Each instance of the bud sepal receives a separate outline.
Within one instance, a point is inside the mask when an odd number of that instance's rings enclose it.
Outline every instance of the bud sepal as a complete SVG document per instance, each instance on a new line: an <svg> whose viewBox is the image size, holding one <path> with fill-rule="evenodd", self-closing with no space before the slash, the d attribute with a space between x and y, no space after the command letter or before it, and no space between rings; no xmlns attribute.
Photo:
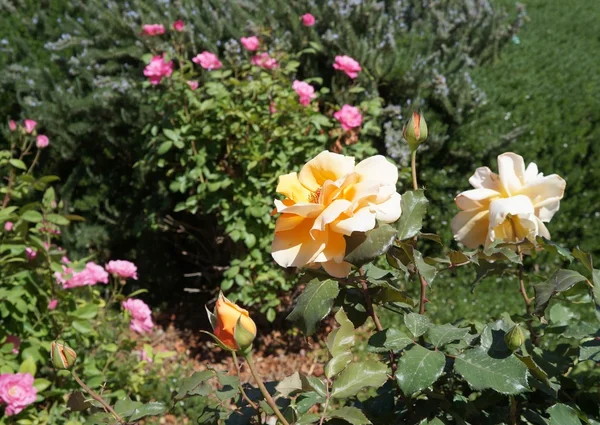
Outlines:
<svg viewBox="0 0 600 425"><path fill-rule="evenodd" d="M418 148L418 146L426 140L428 136L428 130L426 122L424 117L421 113L413 112L408 122L404 125L403 132L403 136L406 141L413 152Z"/></svg>
<svg viewBox="0 0 600 425"><path fill-rule="evenodd" d="M75 351L71 348L66 345L66 343L61 343L57 341L53 341L51 344L51 348L50 352L51 358L53 365L56 369L65 370L71 369L76 360L77 356Z"/></svg>

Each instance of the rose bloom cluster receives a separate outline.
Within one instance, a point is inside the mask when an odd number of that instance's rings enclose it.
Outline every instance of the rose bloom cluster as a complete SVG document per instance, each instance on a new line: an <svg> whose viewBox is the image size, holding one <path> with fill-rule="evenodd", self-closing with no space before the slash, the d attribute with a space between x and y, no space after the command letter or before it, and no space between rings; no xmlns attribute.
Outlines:
<svg viewBox="0 0 600 425"><path fill-rule="evenodd" d="M29 119L25 119L23 124L24 124L23 128L25 131L25 133L35 135L35 129L38 123L34 120ZM36 137L36 145L38 149L42 149L47 147L50 143L49 139L46 135L42 134L37 134ZM9 120L9 130L14 133L18 128L17 123L13 120Z"/></svg>
<svg viewBox="0 0 600 425"><path fill-rule="evenodd" d="M122 303L124 309L130 313L132 319L130 323L130 329L135 332L143 334L151 331L154 326L152 319L152 312L148 305L141 300L132 298Z"/></svg>
<svg viewBox="0 0 600 425"><path fill-rule="evenodd" d="M5 412L6 416L16 415L29 405L35 402L37 395L37 390L34 386L34 377L28 373L18 373L14 374L0 374L0 405L5 405Z"/></svg>
<svg viewBox="0 0 600 425"><path fill-rule="evenodd" d="M118 278L125 279L131 278L137 280L137 267L132 262L121 260L109 261L105 268L93 262L88 262L83 270L79 271L75 271L70 267L63 265L63 272L55 272L54 275L58 283L62 285L63 289L69 289L84 286L92 286L99 283L108 284L109 273ZM62 262L66 264L70 264L69 258L63 257Z"/></svg>

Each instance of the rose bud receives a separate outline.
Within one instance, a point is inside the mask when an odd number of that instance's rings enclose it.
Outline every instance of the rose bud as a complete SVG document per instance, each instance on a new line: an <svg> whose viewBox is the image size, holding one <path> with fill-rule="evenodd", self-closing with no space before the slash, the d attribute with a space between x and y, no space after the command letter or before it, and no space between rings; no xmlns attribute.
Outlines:
<svg viewBox="0 0 600 425"><path fill-rule="evenodd" d="M64 344L54 340L51 344L51 360L55 368L60 369L70 369L73 365L75 361L77 356L74 350Z"/></svg>
<svg viewBox="0 0 600 425"><path fill-rule="evenodd" d="M517 324L510 329L505 335L504 338L506 344L510 351L513 352L520 348L525 341L525 336L523 331L519 325Z"/></svg>
<svg viewBox="0 0 600 425"><path fill-rule="evenodd" d="M248 311L231 302L220 292L214 311L214 315L209 314L214 334L224 346L232 350L239 351L239 350L246 351L250 346L256 335L256 326L253 320L249 316Z"/></svg>
<svg viewBox="0 0 600 425"><path fill-rule="evenodd" d="M423 143L427 138L428 134L428 130L426 122L423 115L416 112L414 112L409 120L405 125L403 131L403 136L409 145L412 151L415 151L421 143Z"/></svg>

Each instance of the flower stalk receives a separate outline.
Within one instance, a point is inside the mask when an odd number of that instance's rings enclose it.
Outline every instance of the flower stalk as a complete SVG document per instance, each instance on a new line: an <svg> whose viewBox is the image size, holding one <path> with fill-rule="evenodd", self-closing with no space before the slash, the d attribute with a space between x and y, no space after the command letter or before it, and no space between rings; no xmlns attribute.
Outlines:
<svg viewBox="0 0 600 425"><path fill-rule="evenodd" d="M121 417L104 399L85 384L79 377L73 369L71 372L73 377L78 384L95 400L99 402L104 408L108 412L121 424L127 423Z"/></svg>

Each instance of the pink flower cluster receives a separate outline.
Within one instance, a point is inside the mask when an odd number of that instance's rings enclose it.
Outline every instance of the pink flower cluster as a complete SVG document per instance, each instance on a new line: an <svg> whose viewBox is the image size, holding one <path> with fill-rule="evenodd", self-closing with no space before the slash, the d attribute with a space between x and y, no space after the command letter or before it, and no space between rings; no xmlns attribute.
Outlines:
<svg viewBox="0 0 600 425"><path fill-rule="evenodd" d="M199 64L203 68L209 70L218 69L222 67L222 63L221 63L216 55L207 51L205 51L195 56L197 57L192 58L192 62Z"/></svg>
<svg viewBox="0 0 600 425"><path fill-rule="evenodd" d="M156 55L158 56L154 56L144 70L144 74L149 80L151 84L155 85L160 83L163 77L168 77L172 74L173 68L173 61L165 62L164 56Z"/></svg>
<svg viewBox="0 0 600 425"><path fill-rule="evenodd" d="M184 22L181 20L177 20L172 25L174 30L180 32L184 31L185 27Z"/></svg>
<svg viewBox="0 0 600 425"><path fill-rule="evenodd" d="M48 304L48 309L51 310L55 310L58 304L58 300L56 299L51 299Z"/></svg>
<svg viewBox="0 0 600 425"><path fill-rule="evenodd" d="M4 223L4 230L8 232L12 231L13 227L14 227L14 223L10 221L8 221Z"/></svg>
<svg viewBox="0 0 600 425"><path fill-rule="evenodd" d="M265 52L254 56L251 59L251 64L257 66L261 67L268 70L274 69L278 67L277 60L269 56L269 54Z"/></svg>
<svg viewBox="0 0 600 425"><path fill-rule="evenodd" d="M123 308L127 310L131 315L132 319L130 325L130 329L135 332L142 334L151 331L154 325L152 318L152 314L151 310L146 303L138 299L131 298L123 302Z"/></svg>
<svg viewBox="0 0 600 425"><path fill-rule="evenodd" d="M165 33L165 29L164 25L160 24L147 24L142 26L142 34L152 36L161 35Z"/></svg>
<svg viewBox="0 0 600 425"><path fill-rule="evenodd" d="M28 261L34 261L37 256L37 252L34 248L28 247L26 247L25 252L27 260Z"/></svg>
<svg viewBox="0 0 600 425"><path fill-rule="evenodd" d="M351 57L345 55L343 56L335 56L335 62L333 66L336 70L339 70L344 72L352 79L356 78L358 74L362 69L359 63Z"/></svg>
<svg viewBox="0 0 600 425"><path fill-rule="evenodd" d="M49 144L49 138L45 135L38 135L36 139L36 146L41 149L47 147Z"/></svg>
<svg viewBox="0 0 600 425"><path fill-rule="evenodd" d="M251 51L256 51L260 45L259 40L256 36L252 36L250 37L241 37L240 41L246 50Z"/></svg>
<svg viewBox="0 0 600 425"><path fill-rule="evenodd" d="M30 373L17 373L15 374L0 374L0 402L6 405L5 410L6 416L10 416L18 414L27 406L35 402L37 394L37 389L33 386L34 378Z"/></svg>
<svg viewBox="0 0 600 425"><path fill-rule="evenodd" d="M308 13L305 14L300 17L304 26L309 27L313 26L315 23L315 18L312 14Z"/></svg>
<svg viewBox="0 0 600 425"><path fill-rule="evenodd" d="M93 262L88 262L83 270L78 272L73 271L70 267L63 266L64 272L55 272L54 275L58 283L61 284L64 289L68 289L83 286L92 286L101 283L108 284L108 273L99 265Z"/></svg>
<svg viewBox="0 0 600 425"><path fill-rule="evenodd" d="M342 109L334 113L334 118L338 120L341 124L342 128L347 131L360 126L362 123L362 116L359 109L355 107L345 104Z"/></svg>
<svg viewBox="0 0 600 425"><path fill-rule="evenodd" d="M317 96L314 93L314 88L309 84L303 81L294 80L292 87L296 92L299 96L299 101L302 105L307 106L309 105L311 100Z"/></svg>
<svg viewBox="0 0 600 425"><path fill-rule="evenodd" d="M137 268L135 264L131 262L124 260L114 260L108 262L105 267L105 270L109 273L113 275L124 279L129 278L136 280L138 279L137 272Z"/></svg>
<svg viewBox="0 0 600 425"><path fill-rule="evenodd" d="M187 83L191 90L193 91L197 90L197 89L199 85L198 81L193 81L189 80L191 81L187 81Z"/></svg>
<svg viewBox="0 0 600 425"><path fill-rule="evenodd" d="M34 130L37 125L37 122L33 120L27 119L23 121L25 122L24 123L26 132L29 134L33 133Z"/></svg>

